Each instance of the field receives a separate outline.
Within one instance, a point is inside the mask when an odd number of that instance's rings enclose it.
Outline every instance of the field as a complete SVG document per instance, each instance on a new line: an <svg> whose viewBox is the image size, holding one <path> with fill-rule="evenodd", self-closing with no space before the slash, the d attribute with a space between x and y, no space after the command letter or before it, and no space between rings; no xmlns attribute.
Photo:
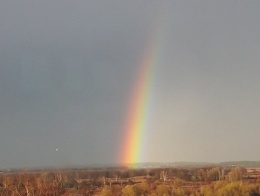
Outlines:
<svg viewBox="0 0 260 196"><path fill-rule="evenodd" d="M68 195L75 196L98 195L123 195L127 196L150 195L189 195L193 196L200 195L260 195L260 168L256 167L225 167L221 166L217 167L207 166L209 167L184 167L176 168L172 167L152 168L145 168L133 169L125 167L103 168L57 169L25 170L3 170L0 174L0 195L9 196L20 196L24 195L29 196L36 195Z"/></svg>

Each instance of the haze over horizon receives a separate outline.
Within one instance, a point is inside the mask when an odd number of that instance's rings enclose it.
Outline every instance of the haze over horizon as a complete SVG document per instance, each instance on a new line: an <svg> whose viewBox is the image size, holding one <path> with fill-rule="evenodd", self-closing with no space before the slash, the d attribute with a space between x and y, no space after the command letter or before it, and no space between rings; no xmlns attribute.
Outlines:
<svg viewBox="0 0 260 196"><path fill-rule="evenodd" d="M131 93L142 57L152 38L156 38L158 43L155 69L151 84L152 93L148 96L152 103L149 110L152 115L148 130L141 139L144 143L142 149L143 155L139 162L175 162L180 161L203 162L215 162L249 160L260 161L260 155L256 153L260 148L260 26L260 1L255 0L247 1L237 0L221 1L189 0L183 1L131 0L89 1L79 0L75 1L61 0L52 1L18 0L9 1L5 0L0 3L0 159L0 168L45 167L73 165L118 163L117 156L121 148L121 142Z"/></svg>

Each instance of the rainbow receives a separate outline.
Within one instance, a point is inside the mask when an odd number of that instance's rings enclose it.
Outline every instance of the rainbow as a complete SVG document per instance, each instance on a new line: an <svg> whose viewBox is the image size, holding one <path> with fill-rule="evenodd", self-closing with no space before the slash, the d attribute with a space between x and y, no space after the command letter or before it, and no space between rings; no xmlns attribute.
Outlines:
<svg viewBox="0 0 260 196"><path fill-rule="evenodd" d="M153 39L149 43L145 50L144 55L142 55L141 62L139 63L137 75L134 84L132 92L131 90L130 100L128 106L126 118L125 123L123 129L123 137L120 151L118 159L120 163L127 164L132 164L137 163L140 159L142 155L142 146L144 142L144 136L147 130L149 114L149 110L151 98L151 91L153 79L154 78L155 66L157 62L158 48L157 39Z"/></svg>

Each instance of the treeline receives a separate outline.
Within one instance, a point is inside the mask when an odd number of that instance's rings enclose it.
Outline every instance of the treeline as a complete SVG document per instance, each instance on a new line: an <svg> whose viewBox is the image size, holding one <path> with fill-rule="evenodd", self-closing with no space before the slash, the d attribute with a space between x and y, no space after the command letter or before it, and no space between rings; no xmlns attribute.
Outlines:
<svg viewBox="0 0 260 196"><path fill-rule="evenodd" d="M28 171L13 173L4 173L0 174L0 195L6 196L39 195L70 195L75 194L82 195L100 195L104 196L117 195L130 196L163 195L167 196L184 195L196 196L213 195L221 196L228 195L260 195L260 180L256 177L248 179L250 176L245 168L233 167L226 168L216 167L208 168L194 168L190 169L170 168L129 169L126 168L89 170L85 169L79 170L64 170L48 171L28 172Z"/></svg>

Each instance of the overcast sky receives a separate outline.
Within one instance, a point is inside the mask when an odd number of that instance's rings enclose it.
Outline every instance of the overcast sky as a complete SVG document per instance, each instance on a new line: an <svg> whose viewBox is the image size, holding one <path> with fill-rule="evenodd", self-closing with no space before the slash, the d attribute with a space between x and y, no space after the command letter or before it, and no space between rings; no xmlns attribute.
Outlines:
<svg viewBox="0 0 260 196"><path fill-rule="evenodd" d="M117 157L120 147L130 94L133 87L141 58L155 30L159 41L157 59L150 98L153 102L153 120L149 126L150 130L144 133L145 151L141 161L169 162L176 161L205 161L212 162L246 160L260 160L260 114L260 1L220 0L216 1L186 0L123 0L79 0L75 1L63 0L2 0L0 4L0 168L75 165L117 163Z"/></svg>

